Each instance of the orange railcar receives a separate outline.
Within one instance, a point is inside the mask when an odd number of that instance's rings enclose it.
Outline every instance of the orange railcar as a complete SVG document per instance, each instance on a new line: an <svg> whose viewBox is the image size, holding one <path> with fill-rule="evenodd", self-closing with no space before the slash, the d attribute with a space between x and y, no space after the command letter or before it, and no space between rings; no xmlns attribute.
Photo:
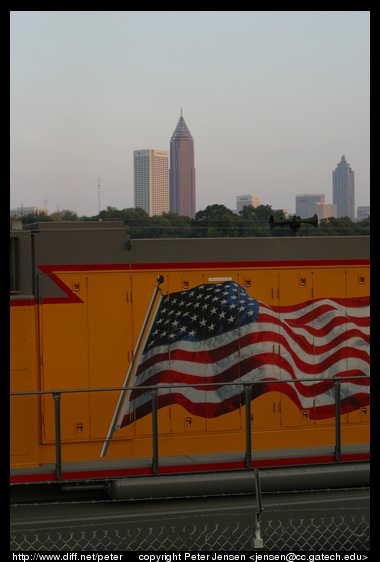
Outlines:
<svg viewBox="0 0 380 562"><path fill-rule="evenodd" d="M51 481L83 480L250 467L301 466L369 461L369 326L370 266L369 237L290 237L198 239L129 239L123 222L70 222L66 223L39 223L22 228L11 224L10 355L11 400L10 405L10 463L12 484ZM182 399L181 379L164 378L171 399L159 401L157 411L153 405L122 428L114 432L115 411L125 383L135 384L134 374L127 379L138 358L138 342L149 333L159 305L152 298L158 288L162 297L230 283L257 303L259 312L255 331L255 349L241 350L242 339L233 353L242 353L242 358L235 361L231 381L224 372L225 392L235 393L224 410L208 408L217 398L208 398L205 375L198 382L197 392L204 391L203 409L189 405L191 398ZM251 357L260 350L261 369L255 377ZM249 371L243 375L243 357L251 361ZM272 335L268 337L268 317L272 325Z"/></svg>

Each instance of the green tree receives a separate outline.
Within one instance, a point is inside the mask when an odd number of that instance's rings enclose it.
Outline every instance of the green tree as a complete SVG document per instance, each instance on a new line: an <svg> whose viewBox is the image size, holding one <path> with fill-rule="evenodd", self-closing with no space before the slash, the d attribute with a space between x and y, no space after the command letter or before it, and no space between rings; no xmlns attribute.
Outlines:
<svg viewBox="0 0 380 562"><path fill-rule="evenodd" d="M270 205L246 206L237 214L223 205L215 204L197 212L194 219L171 212L151 217L146 211L140 208L127 208L120 210L114 207L109 206L97 215L91 217L83 216L79 218L76 212L68 209L48 215L42 212L29 214L21 218L23 224L51 221L96 221L100 220L109 221L123 221L131 238L185 237L190 238L213 237L264 237L273 236L277 237L292 236L292 231L289 225L280 226L270 229L269 220L271 214L277 222L281 217L285 218L283 209L273 210ZM331 218L320 220L317 228L309 224L301 223L298 233L299 236L370 236L370 217L359 221L352 221L349 217Z"/></svg>
<svg viewBox="0 0 380 562"><path fill-rule="evenodd" d="M197 212L193 224L197 237L207 236L210 237L235 237L239 235L238 220L238 216L232 211L223 205L215 204L207 207L205 210Z"/></svg>
<svg viewBox="0 0 380 562"><path fill-rule="evenodd" d="M100 211L100 213L95 217L95 220L109 221L122 220L123 212L114 207L110 206L107 206L105 210Z"/></svg>
<svg viewBox="0 0 380 562"><path fill-rule="evenodd" d="M149 225L146 230L148 231L145 237L148 238L168 238L172 237L172 229L170 220L164 215L151 216L149 221Z"/></svg>
<svg viewBox="0 0 380 562"><path fill-rule="evenodd" d="M192 220L189 216L180 215L176 213L169 212L162 215L164 217L170 222L171 233L171 237L182 238L180 237L187 238L192 237Z"/></svg>
<svg viewBox="0 0 380 562"><path fill-rule="evenodd" d="M52 220L57 222L64 221L75 221L79 220L78 216L76 212L68 209L64 209L64 210L53 213L49 216L53 219Z"/></svg>
<svg viewBox="0 0 380 562"><path fill-rule="evenodd" d="M250 205L242 207L244 208L239 213L239 235L243 237L264 237L271 236L272 234L269 228L269 217L275 213L269 205L259 205L257 208ZM283 213L283 211L278 211L278 213Z"/></svg>
<svg viewBox="0 0 380 562"><path fill-rule="evenodd" d="M132 239L135 238L150 238L149 234L150 218L149 214L142 208L127 208L123 209L121 217L124 221L127 227L127 231Z"/></svg>
<svg viewBox="0 0 380 562"><path fill-rule="evenodd" d="M38 222L51 222L54 220L52 216L47 214L44 212L39 212L41 213L35 212L37 213L30 213L26 215L21 217L21 219L22 225L31 224Z"/></svg>

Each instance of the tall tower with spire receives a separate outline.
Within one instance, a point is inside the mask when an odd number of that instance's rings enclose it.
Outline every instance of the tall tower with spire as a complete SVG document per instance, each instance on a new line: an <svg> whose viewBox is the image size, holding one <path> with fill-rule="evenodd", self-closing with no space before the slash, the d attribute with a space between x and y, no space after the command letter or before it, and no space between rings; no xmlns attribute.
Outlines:
<svg viewBox="0 0 380 562"><path fill-rule="evenodd" d="M196 210L196 182L194 162L194 143L193 138L184 120L181 108L181 114L178 123L170 141L170 164L169 179L170 201L170 211L177 214L194 218Z"/></svg>
<svg viewBox="0 0 380 562"><path fill-rule="evenodd" d="M340 161L336 168L332 173L333 181L333 204L336 204L337 208L337 217L348 217L353 220L355 217L355 191L354 172L350 167L344 155L342 156Z"/></svg>

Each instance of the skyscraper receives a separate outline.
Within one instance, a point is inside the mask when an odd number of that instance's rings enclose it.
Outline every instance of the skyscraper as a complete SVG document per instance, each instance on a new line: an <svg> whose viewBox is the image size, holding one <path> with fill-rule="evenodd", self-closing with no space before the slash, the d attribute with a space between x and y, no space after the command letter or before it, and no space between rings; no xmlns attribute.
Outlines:
<svg viewBox="0 0 380 562"><path fill-rule="evenodd" d="M151 149L134 150L134 207L143 209L151 216L156 215L160 215L169 211L169 180L168 157L168 151Z"/></svg>
<svg viewBox="0 0 380 562"><path fill-rule="evenodd" d="M355 217L355 194L354 189L355 185L354 178L354 174L344 156L342 156L340 161L336 168L332 173L333 183L333 204L336 204L337 212L337 217L348 217L353 220Z"/></svg>
<svg viewBox="0 0 380 562"><path fill-rule="evenodd" d="M181 111L181 115L175 130L170 141L170 170L169 174L170 198L170 211L177 214L187 216L194 218L196 210L196 187L194 161L194 142L191 134L188 129Z"/></svg>

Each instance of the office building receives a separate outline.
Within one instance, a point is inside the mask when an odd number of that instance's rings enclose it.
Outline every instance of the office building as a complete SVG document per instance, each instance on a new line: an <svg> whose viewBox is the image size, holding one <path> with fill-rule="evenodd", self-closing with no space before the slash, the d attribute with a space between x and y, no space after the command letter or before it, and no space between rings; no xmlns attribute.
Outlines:
<svg viewBox="0 0 380 562"><path fill-rule="evenodd" d="M316 203L315 210L315 211L320 221L321 219L336 218L337 216L337 208L335 204L328 203L320 204Z"/></svg>
<svg viewBox="0 0 380 562"><path fill-rule="evenodd" d="M325 202L325 195L321 194L301 194L296 196L296 209L295 214L303 219L313 216L316 212L315 208L317 204L322 206Z"/></svg>
<svg viewBox="0 0 380 562"><path fill-rule="evenodd" d="M303 219L311 218L315 214L317 214L319 220L328 218L332 217L336 217L337 210L336 205L332 204L325 203L325 194L301 194L296 196L296 212L295 214Z"/></svg>
<svg viewBox="0 0 380 562"><path fill-rule="evenodd" d="M237 196L236 201L236 212L238 213L243 210L244 206L251 206L256 207L260 206L260 199L258 196L254 195L240 195L242 196Z"/></svg>
<svg viewBox="0 0 380 562"><path fill-rule="evenodd" d="M337 208L337 217L348 217L353 221L355 217L355 194L354 173L343 155L336 168L332 173L333 185L333 204L335 204Z"/></svg>
<svg viewBox="0 0 380 562"><path fill-rule="evenodd" d="M169 179L168 156L168 151L151 149L134 150L134 207L144 209L150 216L159 215L169 212Z"/></svg>
<svg viewBox="0 0 380 562"><path fill-rule="evenodd" d="M196 182L194 162L194 141L182 115L182 109L181 114L175 130L170 141L170 168L169 175L170 179L169 183L170 189L170 211L177 214L194 218L196 210Z"/></svg>
<svg viewBox="0 0 380 562"><path fill-rule="evenodd" d="M357 209L357 219L361 220L366 218L370 217L370 206L358 206Z"/></svg>

